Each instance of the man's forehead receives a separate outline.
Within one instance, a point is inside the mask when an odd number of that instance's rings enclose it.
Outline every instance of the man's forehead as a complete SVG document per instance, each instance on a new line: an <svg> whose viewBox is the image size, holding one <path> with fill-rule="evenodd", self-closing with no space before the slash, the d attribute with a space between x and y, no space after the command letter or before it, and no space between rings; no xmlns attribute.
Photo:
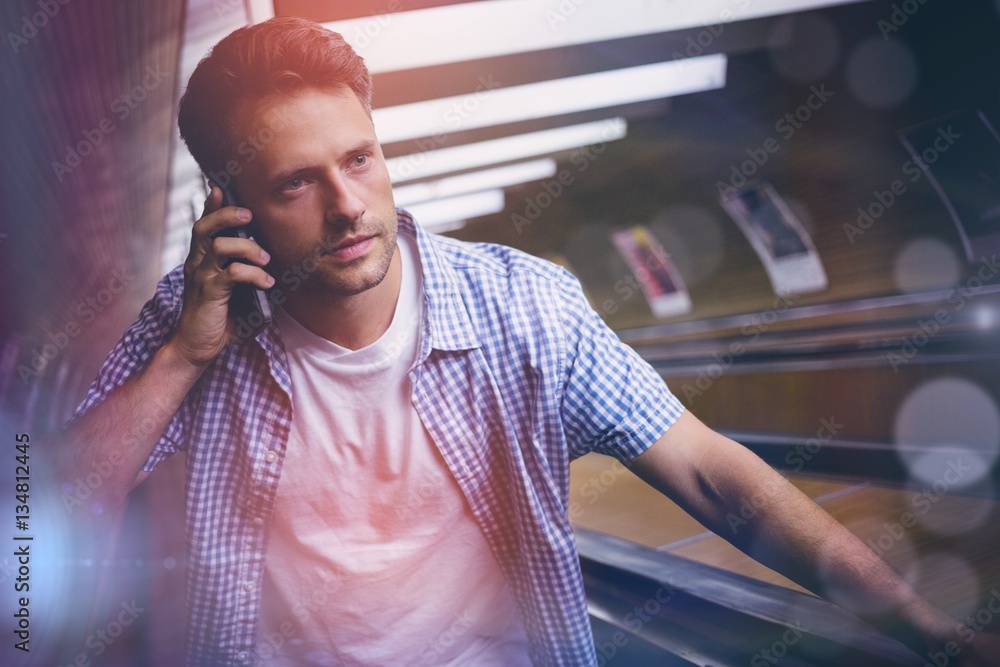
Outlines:
<svg viewBox="0 0 1000 667"><path fill-rule="evenodd" d="M253 172L252 180L263 186L331 159L340 160L347 155L363 151L378 151L378 146L371 118L352 90L344 87L339 90L304 89L288 94L278 93L242 104L234 115L232 146L242 171Z"/></svg>
<svg viewBox="0 0 1000 667"><path fill-rule="evenodd" d="M285 91L277 91L258 98L246 98L237 103L233 110L233 126L238 132L253 133L280 131L289 126L307 105L328 97L351 102L363 109L360 101L352 90L346 86L340 85L327 88L308 87ZM237 138L236 145L241 140Z"/></svg>

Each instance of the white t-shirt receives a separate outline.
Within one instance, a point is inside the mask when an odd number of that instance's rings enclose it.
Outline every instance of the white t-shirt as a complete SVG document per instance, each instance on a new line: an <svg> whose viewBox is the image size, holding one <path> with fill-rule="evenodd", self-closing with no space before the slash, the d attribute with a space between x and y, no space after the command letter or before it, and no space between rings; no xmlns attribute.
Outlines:
<svg viewBox="0 0 1000 667"><path fill-rule="evenodd" d="M257 658L264 665L393 665L505 667L531 665L524 629L513 597L463 495L413 406L408 372L417 357L423 294L420 265L415 238L401 231L397 242L402 262L401 288L391 325L378 341L355 352L313 334L281 309L276 318L287 349L293 392L292 426L269 534Z"/></svg>

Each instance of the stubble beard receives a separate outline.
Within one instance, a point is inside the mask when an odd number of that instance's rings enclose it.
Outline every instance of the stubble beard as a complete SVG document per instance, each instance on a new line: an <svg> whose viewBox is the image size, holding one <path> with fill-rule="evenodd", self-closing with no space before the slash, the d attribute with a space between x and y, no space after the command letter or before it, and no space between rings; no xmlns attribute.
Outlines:
<svg viewBox="0 0 1000 667"><path fill-rule="evenodd" d="M330 259L320 256L315 271L308 272L309 266L316 257L307 255L296 265L307 270L297 273L305 273L301 288L306 293L311 293L315 298L346 297L356 295L378 286L386 278L396 246L396 232L383 226L373 238L374 246L366 255L346 264L333 264ZM366 236L370 232L358 232Z"/></svg>

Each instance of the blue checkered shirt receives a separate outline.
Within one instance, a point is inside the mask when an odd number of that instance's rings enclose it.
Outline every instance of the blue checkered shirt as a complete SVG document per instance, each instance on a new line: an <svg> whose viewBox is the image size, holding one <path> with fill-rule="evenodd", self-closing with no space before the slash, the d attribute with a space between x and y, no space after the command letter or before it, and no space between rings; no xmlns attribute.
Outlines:
<svg viewBox="0 0 1000 667"><path fill-rule="evenodd" d="M516 598L529 638L534 665L596 665L596 659L574 536L567 512L570 461L591 451L627 460L642 452L666 431L684 409L655 371L615 335L589 305L576 278L560 266L504 245L464 242L426 232L402 209L398 210L399 229L416 235L424 280L423 327L417 361L409 372L414 406L464 494ZM142 468L149 472L175 451L186 452L188 563L187 592L187 662L191 665L254 665L267 543L267 527L273 510L293 415L288 364L278 329L273 323L244 345L232 344L212 363L178 409ZM113 350L76 415L84 413L143 366L168 339L179 320L183 290L182 266L161 279L155 294Z"/></svg>

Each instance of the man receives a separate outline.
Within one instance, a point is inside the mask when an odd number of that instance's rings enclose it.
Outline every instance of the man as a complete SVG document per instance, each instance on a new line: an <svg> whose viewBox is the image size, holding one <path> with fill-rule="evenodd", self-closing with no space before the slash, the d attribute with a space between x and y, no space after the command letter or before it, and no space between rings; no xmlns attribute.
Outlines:
<svg viewBox="0 0 1000 667"><path fill-rule="evenodd" d="M753 539L737 544L759 559L872 619L880 609L896 619L892 631L919 650L961 640L960 664L984 665L997 656L994 638L978 633L968 642L958 639L956 623L920 597L862 543L746 449L708 429L682 407L654 371L612 333L586 302L577 279L555 265L501 245L465 243L429 234L394 207L389 177L370 117L371 80L362 62L339 36L305 20L285 18L238 30L219 43L193 74L179 110L180 131L206 175L229 184L242 207L222 205L221 190L213 186L184 265L169 273L113 351L71 425L65 465L78 471L113 456L122 461L94 498L116 514L132 489L172 452L186 453L189 560L187 661L199 665L289 664L586 665L596 661L567 507L569 461L592 450L615 456L702 521L724 534L725 516L749 497L764 497ZM250 335L228 306L237 285L268 289L277 309L275 322ZM257 241L218 235L225 230L249 224Z"/></svg>

